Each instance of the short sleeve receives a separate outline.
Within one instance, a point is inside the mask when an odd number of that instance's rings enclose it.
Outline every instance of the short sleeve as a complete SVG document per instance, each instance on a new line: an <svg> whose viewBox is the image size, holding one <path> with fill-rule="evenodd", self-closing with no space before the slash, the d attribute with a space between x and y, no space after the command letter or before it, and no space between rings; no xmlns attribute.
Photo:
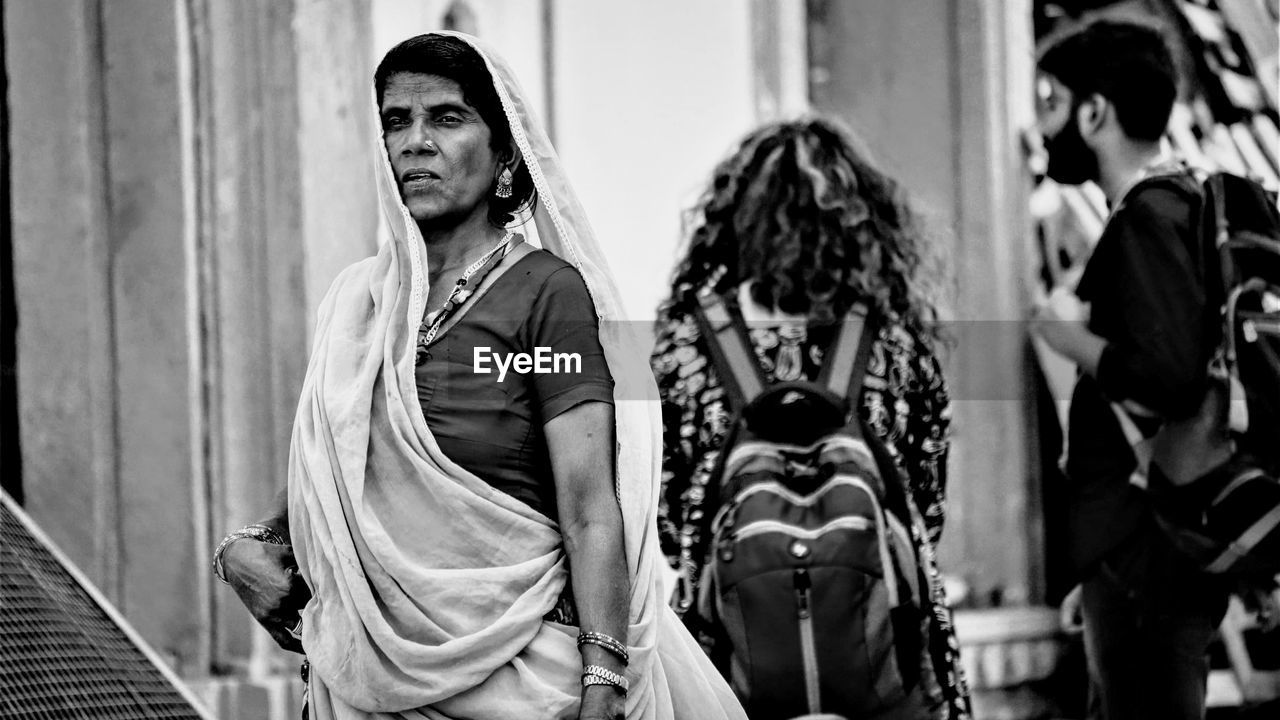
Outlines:
<svg viewBox="0 0 1280 720"><path fill-rule="evenodd" d="M1198 406L1208 355L1205 341L1206 321L1205 290L1198 261L1192 254L1193 244L1199 241L1193 228L1193 207L1190 199L1182 192L1160 186L1147 189L1117 211L1106 231L1115 238L1112 245L1118 288L1117 316L1106 319L1111 329L1097 372L1098 382L1110 399L1131 399L1164 415L1185 416Z"/></svg>
<svg viewBox="0 0 1280 720"><path fill-rule="evenodd" d="M544 423L583 403L597 401L612 404L614 385L599 338L599 326L593 303L582 277L574 268L566 266L554 271L548 275L533 302L524 338L533 363L532 384L540 418Z"/></svg>

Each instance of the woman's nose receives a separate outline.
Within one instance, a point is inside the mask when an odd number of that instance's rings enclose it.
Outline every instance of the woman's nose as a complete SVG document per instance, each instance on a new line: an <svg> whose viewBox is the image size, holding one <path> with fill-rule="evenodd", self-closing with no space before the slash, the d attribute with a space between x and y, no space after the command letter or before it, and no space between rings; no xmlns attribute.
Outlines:
<svg viewBox="0 0 1280 720"><path fill-rule="evenodd" d="M414 122L409 132L409 146L405 149L415 152L425 152L434 154L438 149L431 136L431 132L427 122L421 120Z"/></svg>

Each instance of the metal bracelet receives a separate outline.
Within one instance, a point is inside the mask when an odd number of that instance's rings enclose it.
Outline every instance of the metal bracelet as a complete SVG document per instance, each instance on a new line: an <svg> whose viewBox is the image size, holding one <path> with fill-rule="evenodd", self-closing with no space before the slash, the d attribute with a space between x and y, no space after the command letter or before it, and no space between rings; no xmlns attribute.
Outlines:
<svg viewBox="0 0 1280 720"><path fill-rule="evenodd" d="M282 536L272 528L259 524L252 524L235 531L224 537L215 550L212 559L213 572L216 578L225 584L230 584L226 578L223 563L223 556L225 551L235 540L248 538L272 544L283 545L287 544Z"/></svg>
<svg viewBox="0 0 1280 720"><path fill-rule="evenodd" d="M611 653L621 660L624 665L629 663L629 653L626 646L611 636L601 633L589 631L582 631L578 636L576 645L580 648L585 644L593 644L603 648Z"/></svg>
<svg viewBox="0 0 1280 720"><path fill-rule="evenodd" d="M607 679L597 675L582 675L582 682L583 687L595 685L603 685L616 688L620 690L622 689ZM625 693L627 691L623 690L621 691Z"/></svg>
<svg viewBox="0 0 1280 720"><path fill-rule="evenodd" d="M606 668L596 665L587 665L583 671L582 682L583 686L599 684L607 684L615 687L626 693L629 687L629 682L625 677Z"/></svg>

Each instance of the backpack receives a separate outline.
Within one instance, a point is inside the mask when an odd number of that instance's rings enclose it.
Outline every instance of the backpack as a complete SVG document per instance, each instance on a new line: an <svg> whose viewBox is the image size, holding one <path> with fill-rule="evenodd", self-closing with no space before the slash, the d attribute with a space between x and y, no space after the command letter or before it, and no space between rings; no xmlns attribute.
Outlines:
<svg viewBox="0 0 1280 720"><path fill-rule="evenodd" d="M939 697L935 672L924 651L928 628L922 597L928 594L908 526L915 524L923 536L923 524L895 464L879 441L862 427L855 409L876 332L867 331L866 312L857 307L839 327L818 381L766 384L737 308L710 291L700 296L699 321L735 418L726 438L710 488L722 502L713 519L708 559L703 572L697 612L730 647L722 668L751 718L789 718L805 714L834 713L851 718L873 717L912 718L925 716L930 697Z"/></svg>
<svg viewBox="0 0 1280 720"><path fill-rule="evenodd" d="M1164 423L1152 438L1144 439L1122 408L1115 411L1140 463L1134 482L1147 488L1157 522L1174 545L1208 573L1266 577L1280 572L1280 222L1275 197L1251 180L1226 173L1214 173L1203 179L1204 209L1200 244L1208 298L1220 305L1220 337L1209 367L1209 385L1199 409L1193 416Z"/></svg>

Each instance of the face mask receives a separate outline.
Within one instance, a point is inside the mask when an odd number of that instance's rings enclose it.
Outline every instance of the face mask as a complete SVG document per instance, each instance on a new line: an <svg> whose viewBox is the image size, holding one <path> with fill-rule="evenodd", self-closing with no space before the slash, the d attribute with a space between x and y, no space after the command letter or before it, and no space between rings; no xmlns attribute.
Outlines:
<svg viewBox="0 0 1280 720"><path fill-rule="evenodd" d="M1056 135L1045 139L1044 147L1048 155L1046 176L1061 184L1075 185L1098 178L1098 161L1096 153L1087 146L1080 133L1077 118L1078 104L1073 104L1068 121Z"/></svg>

